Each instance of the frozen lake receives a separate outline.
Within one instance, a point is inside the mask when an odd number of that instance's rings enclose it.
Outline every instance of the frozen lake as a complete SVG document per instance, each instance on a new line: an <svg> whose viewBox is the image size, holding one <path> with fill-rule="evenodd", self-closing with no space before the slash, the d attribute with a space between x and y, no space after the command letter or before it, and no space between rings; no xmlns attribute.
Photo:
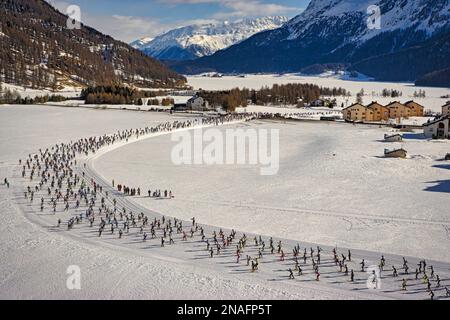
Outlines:
<svg viewBox="0 0 450 320"><path fill-rule="evenodd" d="M280 170L276 176L259 176L259 166L228 167L190 166L174 166L170 158L173 143L168 135L153 137L99 153L86 160L80 159L79 168L85 160L95 178L115 179L117 183L140 184L142 188L171 188L176 198L170 200L129 197L119 200L135 212L144 211L151 217L158 212L187 220L194 216L207 228L208 235L219 227L237 228L239 233L252 232L262 234L265 240L270 236L279 237L289 249L298 241L303 246L316 246L306 241L317 241L324 249L321 281L317 282L311 266L305 264L304 277L293 280L287 280L287 268L293 267L291 260L281 263L276 255L264 257L260 272L251 273L243 260L236 264L233 245L220 256L210 259L200 239L190 239L184 243L175 234L175 245L161 249L157 239L143 243L138 230L133 230L120 241L114 233L98 237L96 229L83 222L70 231L55 226L58 217L64 221L85 211L84 207L64 213L61 207L56 213L39 212L37 204L24 199L23 192L29 182L19 177L18 160L56 143L133 128L152 126L162 122L186 119L162 113L39 106L0 106L0 177L9 177L11 189L0 183L0 262L0 297L30 299L217 299L380 299L426 299L428 295L422 285L416 285L405 296L399 289L399 284L387 277L383 281L383 291L367 290L365 272L356 272L356 283L351 283L331 262L331 247L351 246L354 260L348 267L358 269L362 257L370 264L376 263L383 252L390 263L401 264L401 257L387 254L392 253L430 258L445 262L432 262L443 279L448 279L449 260L448 217L448 163L439 160L450 144L446 141L426 141L415 135L410 135L403 144L409 153L409 158L402 160L379 158L387 144L378 141L387 129L336 124L256 121L227 127L280 129ZM68 290L66 283L68 266L78 265L82 273L81 290ZM254 256L257 249L251 246L244 253ZM420 258L408 258L413 266Z"/></svg>
<svg viewBox="0 0 450 320"><path fill-rule="evenodd" d="M280 160L278 174L271 176L261 176L259 166L207 165L174 165L171 160L171 152L176 143L167 135L131 144L108 153L95 160L93 167L109 181L114 179L128 185L139 185L143 190L170 189L176 194L173 200L160 200L142 197L134 200L156 211L188 220L193 216L203 223L251 232L302 241L430 258L450 261L450 249L448 208L450 204L450 165L441 159L449 149L450 141L424 141L420 133L406 133L404 143L389 143L381 142L383 136L389 129L372 126L354 126L347 124L296 122L281 123L265 121L255 121L250 124L235 125L240 128L269 129L280 129ZM384 148L392 148L402 146L408 151L408 159L387 159L382 157Z"/></svg>
<svg viewBox="0 0 450 320"><path fill-rule="evenodd" d="M441 98L444 96L450 96L450 88L415 87L413 83L400 83L352 80L344 80L336 76L302 76L294 74L276 75L245 75L245 77L233 76L224 76L221 78L217 78L198 76L187 76L188 84L194 87L194 89L215 90L225 90L238 87L240 88L259 89L264 86L270 87L274 84L301 83L310 83L325 87L341 87L350 92L352 96L347 98L341 97L337 97L338 104L343 103L347 106L355 102L357 93L364 89L363 103L368 104L375 100L385 105L393 101L399 101L404 102L412 100L424 105L425 109L429 109L433 111L440 112L442 107L450 98ZM402 92L402 96L396 98L382 97L381 93L384 88L389 89L394 89ZM426 92L426 98L415 98L413 93L422 90Z"/></svg>

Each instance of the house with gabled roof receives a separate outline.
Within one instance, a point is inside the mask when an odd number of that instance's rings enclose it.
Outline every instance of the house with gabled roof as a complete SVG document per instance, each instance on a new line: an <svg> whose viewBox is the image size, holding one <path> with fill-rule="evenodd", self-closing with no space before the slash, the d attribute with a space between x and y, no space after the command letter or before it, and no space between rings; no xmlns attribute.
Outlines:
<svg viewBox="0 0 450 320"><path fill-rule="evenodd" d="M206 100L202 97L198 95L195 95L187 101L187 106L190 110L199 111L205 111L212 110L207 100Z"/></svg>
<svg viewBox="0 0 450 320"><path fill-rule="evenodd" d="M389 105L384 106L374 100L373 102L366 106L359 103L355 103L350 106L343 109L342 111L344 120L349 121L376 122L380 122L398 118L407 118L412 116L416 116L418 117L423 116L424 110L423 106L413 101L409 101L403 104L398 101L391 102ZM450 111L450 106L447 110L447 112Z"/></svg>
<svg viewBox="0 0 450 320"><path fill-rule="evenodd" d="M359 103L355 103L347 107L342 110L344 120L349 121L373 121L373 110L368 108L365 106Z"/></svg>
<svg viewBox="0 0 450 320"><path fill-rule="evenodd" d="M407 118L411 116L411 108L403 104L398 101L395 101L390 103L385 107L389 109L389 118Z"/></svg>
<svg viewBox="0 0 450 320"><path fill-rule="evenodd" d="M424 114L424 106L423 106L418 103L414 101L410 100L403 104L406 106L410 108L411 109L410 114L410 116L415 116L422 117Z"/></svg>
<svg viewBox="0 0 450 320"><path fill-rule="evenodd" d="M375 101L366 106L371 109L372 109L373 113L373 121L379 121L388 120L389 118L389 109Z"/></svg>
<svg viewBox="0 0 450 320"><path fill-rule="evenodd" d="M424 129L424 133L425 137L435 139L446 139L450 138L450 115L446 115L446 116L438 118L428 122L423 125Z"/></svg>

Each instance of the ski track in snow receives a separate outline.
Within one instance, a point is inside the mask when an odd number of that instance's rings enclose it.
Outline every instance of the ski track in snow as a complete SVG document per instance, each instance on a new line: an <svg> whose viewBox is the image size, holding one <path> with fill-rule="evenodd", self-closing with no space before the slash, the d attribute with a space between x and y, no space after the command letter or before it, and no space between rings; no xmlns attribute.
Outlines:
<svg viewBox="0 0 450 320"><path fill-rule="evenodd" d="M362 213L355 213L330 211L324 210L301 208L280 207L272 206L252 205L246 204L246 205L234 203L205 201L194 199L183 199L177 198L177 201L196 203L201 203L210 204L216 206L220 206L242 208L264 209L265 210L278 211L297 212L302 214L340 217L347 221L347 218L355 218L363 223L367 223L363 220L391 222L394 221L413 224L424 225L437 225L450 226L450 222L448 221L420 219L396 217L395 216L389 217L378 215Z"/></svg>

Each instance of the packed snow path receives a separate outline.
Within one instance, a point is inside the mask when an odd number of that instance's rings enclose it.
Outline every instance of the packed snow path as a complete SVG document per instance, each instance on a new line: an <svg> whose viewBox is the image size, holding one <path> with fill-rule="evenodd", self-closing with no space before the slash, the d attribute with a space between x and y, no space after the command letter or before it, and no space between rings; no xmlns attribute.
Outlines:
<svg viewBox="0 0 450 320"><path fill-rule="evenodd" d="M281 239L274 239L274 246L281 240L286 254L285 261L281 261L279 253L270 254L267 244L269 236L262 236L267 245L257 271L251 272L245 261L245 254L255 258L261 245L253 245L253 235L247 234L248 239L240 263L237 262L235 253L237 240L242 236L242 232L238 232L233 243L212 258L206 248L206 243L200 239L197 231L192 238L188 235L186 242L181 239L182 235L173 233L174 245L160 246L161 229L157 231L157 238L144 241L139 227L130 228L130 232L119 239L117 231L112 235L107 227L101 237L98 236L97 225L91 228L85 219L69 231L65 231L65 226L55 227L57 217L64 221L85 212L85 206L65 212L59 207L55 215L47 209L39 213L38 204L41 195L46 197L45 191L35 194L35 203L31 204L23 195L23 186L27 185L26 179L23 185L12 188L17 202L30 220L39 225L71 239L101 247L143 256L161 261L163 265L173 263L192 266L199 269L212 271L219 279L228 278L233 280L242 279L248 283L257 283L263 293L253 294L253 289L248 288L249 298L274 297L274 291L265 295L267 286L272 290L280 290L275 296L296 297L295 293L301 291L300 297L321 298L339 297L344 298L411 298L423 299L428 298L425 285L419 280L413 280L413 271L419 258L406 257L410 266L410 272L407 292L401 292L401 282L404 277L401 270L402 258L398 256L384 255L387 261L385 270L389 270L391 265L395 265L400 272L397 278L392 277L390 271L382 272L381 290L368 290L366 284L369 274L360 271L360 262L364 258L367 266L378 264L381 254L377 253L352 250L352 262L348 263L349 269L355 270L355 280L352 284L347 276L342 273L333 261L330 247L320 246L323 250L320 266L320 281L316 281L316 275L312 269L309 251L311 247L317 252L316 244L300 243L301 253L307 248L308 254L306 263L302 263L303 259L299 256L300 265L304 274L298 277L295 270L295 280L288 279L288 268L294 269L295 264L292 259L292 249L298 243ZM141 212L150 219L160 219L161 215L141 207L132 200L108 186L108 182L102 180L91 167L93 157L100 156L98 154L79 158L76 169L78 173L85 172L85 180L89 182L93 179L103 186L103 197L108 192L108 201L110 205L113 197L117 199L117 208L124 208L137 214ZM445 296L444 286L448 284L449 264L433 261L427 261L428 265L433 265L436 273L441 277L441 287L433 290L437 298ZM116 297L115 292L127 284L127 273L117 280L117 285L111 289L111 297ZM211 236L214 231L218 232L218 227L202 226L209 241L213 243ZM347 249L338 248L338 254L347 255ZM190 224L189 220L182 223L188 231ZM218 283L216 290L227 290L220 287L224 284ZM151 235L147 227L143 231ZM231 231L223 229L227 236ZM109 151L107 147L100 152ZM130 139L128 143L137 141ZM104 279L96 279L102 283ZM149 296L143 293L141 297Z"/></svg>

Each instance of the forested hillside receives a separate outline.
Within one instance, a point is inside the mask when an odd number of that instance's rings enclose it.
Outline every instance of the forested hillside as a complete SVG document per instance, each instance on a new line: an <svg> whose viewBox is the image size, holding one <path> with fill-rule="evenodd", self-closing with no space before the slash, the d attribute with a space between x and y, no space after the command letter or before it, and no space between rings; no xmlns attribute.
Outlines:
<svg viewBox="0 0 450 320"><path fill-rule="evenodd" d="M57 88L66 85L93 85L119 83L131 84L152 87L170 87L186 83L184 77L170 70L166 66L124 43L116 40L89 27L81 25L81 29L67 29L67 17L42 0L0 0L0 81L24 86Z"/></svg>

